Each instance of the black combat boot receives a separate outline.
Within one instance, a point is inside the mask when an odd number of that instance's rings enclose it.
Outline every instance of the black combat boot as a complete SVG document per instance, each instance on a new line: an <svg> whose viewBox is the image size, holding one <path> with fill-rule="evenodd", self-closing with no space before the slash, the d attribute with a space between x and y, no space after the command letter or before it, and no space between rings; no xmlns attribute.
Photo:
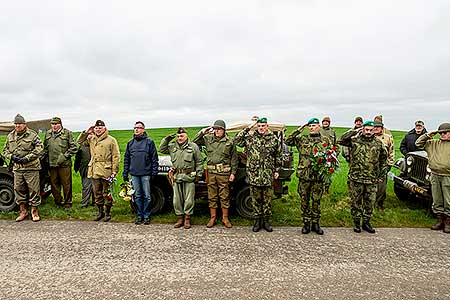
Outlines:
<svg viewBox="0 0 450 300"><path fill-rule="evenodd" d="M302 234L306 234L310 233L311 229L310 222L304 222L304 225L302 229Z"/></svg>
<svg viewBox="0 0 450 300"><path fill-rule="evenodd" d="M110 205L106 205L105 207L106 211L104 222L109 222L111 219L111 207Z"/></svg>
<svg viewBox="0 0 450 300"><path fill-rule="evenodd" d="M98 209L98 213L95 219L94 220L94 221L98 221L104 218L105 214L104 215L104 210L103 205L97 205Z"/></svg>
<svg viewBox="0 0 450 300"><path fill-rule="evenodd" d="M354 221L354 229L353 227L354 232L359 233L361 233L361 222L359 218L355 218Z"/></svg>
<svg viewBox="0 0 450 300"><path fill-rule="evenodd" d="M311 230L315 232L320 235L323 235L324 233L324 232L321 228L319 224L319 222L313 222L311 228Z"/></svg>
<svg viewBox="0 0 450 300"><path fill-rule="evenodd" d="M262 219L259 217L258 216L255 220L252 230L254 231L252 232L257 232L261 230L262 226Z"/></svg>
<svg viewBox="0 0 450 300"><path fill-rule="evenodd" d="M273 228L268 217L267 217L265 218L264 219L263 224L263 228L268 232L272 232L273 230Z"/></svg>
<svg viewBox="0 0 450 300"><path fill-rule="evenodd" d="M373 229L369 221L370 220L364 220L362 225L362 229L367 232L370 233L375 233L375 229Z"/></svg>
<svg viewBox="0 0 450 300"><path fill-rule="evenodd" d="M431 229L434 230L440 230L444 229L445 225L445 216L442 214L437 214L437 223L432 226Z"/></svg>

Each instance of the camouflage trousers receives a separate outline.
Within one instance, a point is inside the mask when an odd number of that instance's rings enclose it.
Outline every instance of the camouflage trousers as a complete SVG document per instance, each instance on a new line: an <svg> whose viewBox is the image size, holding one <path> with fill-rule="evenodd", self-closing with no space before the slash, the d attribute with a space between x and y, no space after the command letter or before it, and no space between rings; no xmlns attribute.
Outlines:
<svg viewBox="0 0 450 300"><path fill-rule="evenodd" d="M218 203L220 202L222 208L230 208L229 187L229 175L223 175L215 174L208 172L208 202L210 208L218 208Z"/></svg>
<svg viewBox="0 0 450 300"><path fill-rule="evenodd" d="M108 197L109 191L109 183L107 180L99 178L93 178L92 181L94 196L96 205L99 206L105 205L108 206L112 206L112 197Z"/></svg>
<svg viewBox="0 0 450 300"><path fill-rule="evenodd" d="M371 219L373 212L373 207L376 200L377 184L368 184L357 182L350 180L349 183L351 202L351 212L353 219L361 219L361 216L364 221L368 221Z"/></svg>
<svg viewBox="0 0 450 300"><path fill-rule="evenodd" d="M17 204L25 203L35 207L39 206L41 204L40 185L39 170L34 171L30 170L31 171L14 171L14 184L15 200Z"/></svg>
<svg viewBox="0 0 450 300"><path fill-rule="evenodd" d="M252 204L255 218L266 217L270 217L272 213L272 204L271 206L273 190L271 186L258 186L250 185L250 194L252 198Z"/></svg>
<svg viewBox="0 0 450 300"><path fill-rule="evenodd" d="M300 195L301 207L302 212L303 222L318 222L320 218L321 214L320 209L320 201L323 194L324 188L324 183L320 181L309 181L299 180L298 189L298 194Z"/></svg>

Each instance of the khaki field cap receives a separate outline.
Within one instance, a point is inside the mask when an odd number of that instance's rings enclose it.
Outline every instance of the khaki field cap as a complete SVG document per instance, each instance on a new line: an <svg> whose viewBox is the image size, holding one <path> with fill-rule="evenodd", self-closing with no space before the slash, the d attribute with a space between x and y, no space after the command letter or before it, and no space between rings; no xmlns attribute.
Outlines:
<svg viewBox="0 0 450 300"><path fill-rule="evenodd" d="M222 120L216 120L214 123L213 128L217 129L218 128L225 130L226 129L225 122Z"/></svg>
<svg viewBox="0 0 450 300"><path fill-rule="evenodd" d="M450 123L442 123L438 128L438 132L441 133L450 132Z"/></svg>
<svg viewBox="0 0 450 300"><path fill-rule="evenodd" d="M14 119L14 124L24 124L26 123L24 117L19 114L17 114Z"/></svg>
<svg viewBox="0 0 450 300"><path fill-rule="evenodd" d="M327 116L323 118L322 121L323 122L327 121L327 122L331 123L331 121L330 117Z"/></svg>
<svg viewBox="0 0 450 300"><path fill-rule="evenodd" d="M415 126L419 125L424 126L424 122L420 120L418 120L415 122Z"/></svg>
<svg viewBox="0 0 450 300"><path fill-rule="evenodd" d="M376 116L375 116L373 121L378 121L383 122L383 116L382 115L378 115Z"/></svg>
<svg viewBox="0 0 450 300"><path fill-rule="evenodd" d="M61 124L62 122L61 123L61 118L57 117L53 117L50 122L52 124Z"/></svg>

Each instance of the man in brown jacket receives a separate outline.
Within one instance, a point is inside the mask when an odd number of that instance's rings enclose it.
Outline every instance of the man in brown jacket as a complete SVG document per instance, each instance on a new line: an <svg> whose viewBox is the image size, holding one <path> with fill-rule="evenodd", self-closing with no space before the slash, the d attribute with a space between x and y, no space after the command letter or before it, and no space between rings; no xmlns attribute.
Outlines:
<svg viewBox="0 0 450 300"><path fill-rule="evenodd" d="M444 123L439 126L438 131L432 131L419 137L416 142L416 147L423 148L427 152L429 161L429 166L431 170L431 178L433 203L432 207L433 211L437 216L437 223L430 228L433 230L442 230L446 233L450 233L450 123ZM436 133L440 133L440 139L433 139L433 137Z"/></svg>
<svg viewBox="0 0 450 300"><path fill-rule="evenodd" d="M109 135L105 123L101 120L97 120L94 126L91 126L88 130L81 133L78 139L78 143L82 143L86 140L90 147L91 159L88 166L88 178L92 179L95 201L98 208L98 214L94 221L98 221L105 217L105 222L111 220L112 197L108 197L109 189L111 180L115 178L119 169L120 157L119 147L115 138Z"/></svg>

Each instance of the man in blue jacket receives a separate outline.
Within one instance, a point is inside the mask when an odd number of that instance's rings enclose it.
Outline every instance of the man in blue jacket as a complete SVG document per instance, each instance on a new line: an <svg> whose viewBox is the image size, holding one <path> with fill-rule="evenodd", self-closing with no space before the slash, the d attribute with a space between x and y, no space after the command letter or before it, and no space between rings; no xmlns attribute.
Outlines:
<svg viewBox="0 0 450 300"><path fill-rule="evenodd" d="M134 137L128 142L124 158L123 181L128 182L128 176L131 175L132 184L135 191L135 199L137 210L135 224L140 224L144 223L146 225L150 224L150 211L151 197L150 186L151 178L157 175L158 171L158 154L154 143L152 139L148 137L145 131L145 126L143 122L137 121L134 126Z"/></svg>

